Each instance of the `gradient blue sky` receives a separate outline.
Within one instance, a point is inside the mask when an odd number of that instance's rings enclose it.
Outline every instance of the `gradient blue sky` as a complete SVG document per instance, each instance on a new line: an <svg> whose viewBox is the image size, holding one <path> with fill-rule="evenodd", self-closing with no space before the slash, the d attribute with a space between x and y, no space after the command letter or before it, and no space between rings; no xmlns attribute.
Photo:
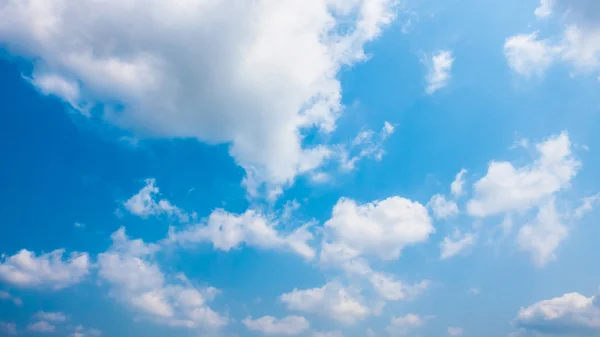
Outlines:
<svg viewBox="0 0 600 337"><path fill-rule="evenodd" d="M600 7L595 0L455 1L411 0L169 1L0 0L0 255L0 336L301 336L319 337L397 336L580 337L600 335L598 220L600 146Z"/></svg>

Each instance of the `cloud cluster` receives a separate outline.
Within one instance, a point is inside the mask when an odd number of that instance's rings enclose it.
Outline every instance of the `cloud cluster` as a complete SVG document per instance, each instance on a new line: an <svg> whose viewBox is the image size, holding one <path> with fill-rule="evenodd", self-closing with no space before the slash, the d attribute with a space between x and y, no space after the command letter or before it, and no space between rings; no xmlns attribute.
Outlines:
<svg viewBox="0 0 600 337"><path fill-rule="evenodd" d="M255 320L250 317L245 318L242 322L248 329L261 332L267 335L297 335L309 329L310 325L308 321L304 317L298 316L287 316L281 319L277 319L271 316L264 316Z"/></svg>
<svg viewBox="0 0 600 337"><path fill-rule="evenodd" d="M58 96L86 113L96 113L93 107L101 105L104 119L141 137L195 138L208 143L230 143L230 155L247 171L245 183L251 194L259 193L263 182L269 191L291 183L297 175L310 171L321 165L330 153L325 146L304 147L304 132L315 128L327 133L333 131L341 111L341 86L336 76L341 68L365 60L364 45L378 36L382 28L393 20L395 0L299 0L238 2L233 0L164 2L72 0L53 2L29 0L6 3L0 7L0 40L14 53L35 61L30 81L44 93Z"/></svg>

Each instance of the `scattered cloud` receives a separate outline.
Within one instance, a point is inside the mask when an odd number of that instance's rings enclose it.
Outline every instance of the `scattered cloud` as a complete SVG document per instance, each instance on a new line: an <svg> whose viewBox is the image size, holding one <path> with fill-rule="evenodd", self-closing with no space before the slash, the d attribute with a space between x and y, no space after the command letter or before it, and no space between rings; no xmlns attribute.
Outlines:
<svg viewBox="0 0 600 337"><path fill-rule="evenodd" d="M0 321L0 332L3 332L4 334L11 335L17 335L17 328L15 323L13 322L6 322Z"/></svg>
<svg viewBox="0 0 600 337"><path fill-rule="evenodd" d="M451 78L451 71L454 60L454 58L451 51L443 50L432 56L431 60L426 62L429 69L426 78L427 83L426 90L426 94L431 94L447 86Z"/></svg>
<svg viewBox="0 0 600 337"><path fill-rule="evenodd" d="M365 158L371 158L380 161L385 153L383 149L383 145L386 139L394 133L395 127L390 123L386 121L380 132L376 133L371 130L365 130L360 132L349 145L339 145L337 152L339 156L340 168L345 171L350 171L355 169L358 162Z"/></svg>
<svg viewBox="0 0 600 337"><path fill-rule="evenodd" d="M27 329L30 331L40 333L51 333L55 332L56 328L55 326L45 321L37 321L39 322L32 323L28 325Z"/></svg>
<svg viewBox="0 0 600 337"><path fill-rule="evenodd" d="M530 34L522 34L513 36L506 39L504 46L504 53L509 65L512 70L521 75L526 77L539 76L543 74L553 61L555 50L548 41L538 39L539 32L535 32Z"/></svg>
<svg viewBox="0 0 600 337"><path fill-rule="evenodd" d="M456 327L448 327L447 332L449 336L461 336L464 334L464 330L462 328Z"/></svg>
<svg viewBox="0 0 600 337"><path fill-rule="evenodd" d="M583 198L583 202L580 206L576 208L573 214L575 218L581 218L587 213L593 210L594 205L600 200L600 193L594 195Z"/></svg>
<svg viewBox="0 0 600 337"><path fill-rule="evenodd" d="M153 260L153 255L157 252L158 246L144 243L141 239L132 240L127 237L125 231L122 227L112 235L113 244L109 250L98 255L98 262L99 276L111 286L111 296L125 303L137 312L154 321L172 326L180 326L190 328L218 328L227 324L228 319L210 309L207 305L217 294L218 290L212 287L204 288L195 288L183 274L175 275L165 275Z"/></svg>
<svg viewBox="0 0 600 337"><path fill-rule="evenodd" d="M50 253L42 254L38 256L33 252L23 249L14 255L9 257L3 256L0 260L0 280L18 287L29 288L49 288L57 290L81 282L88 273L91 263L87 253L79 253L75 252L70 254L64 259L65 249L56 250Z"/></svg>
<svg viewBox="0 0 600 337"><path fill-rule="evenodd" d="M40 311L34 315L35 318L39 320L45 321L58 322L66 322L68 319L66 315L64 313L60 312L48 312Z"/></svg>
<svg viewBox="0 0 600 337"><path fill-rule="evenodd" d="M455 179L451 184L451 191L452 195L456 198L462 196L463 194L463 187L465 183L464 175L465 176L467 172L467 170L466 169L461 169L459 173L456 175Z"/></svg>
<svg viewBox="0 0 600 337"><path fill-rule="evenodd" d="M461 234L460 231L455 231L453 235L445 237L443 241L440 244L440 259L447 259L452 257L468 248L474 244L476 240L476 235L473 233L469 233Z"/></svg>
<svg viewBox="0 0 600 337"><path fill-rule="evenodd" d="M404 316L393 317L390 323L386 329L388 333L392 336L404 336L408 334L410 330L421 327L425 324L427 318L422 317L418 315L410 313Z"/></svg>
<svg viewBox="0 0 600 337"><path fill-rule="evenodd" d="M343 335L341 331L332 331L328 332L315 332L312 337L343 337Z"/></svg>
<svg viewBox="0 0 600 337"><path fill-rule="evenodd" d="M435 217L439 219L445 219L450 217L455 216L459 213L458 205L452 200L447 200L444 196L440 194L436 194L428 202L427 206L431 208Z"/></svg>
<svg viewBox="0 0 600 337"><path fill-rule="evenodd" d="M271 316L265 316L255 320L250 317L245 318L241 323L250 330L258 331L268 335L297 335L304 332L309 329L310 325L308 321L304 317L298 316L287 316L281 319L277 319Z"/></svg>
<svg viewBox="0 0 600 337"><path fill-rule="evenodd" d="M326 316L343 323L348 324L352 324L365 318L369 313L369 309L361 303L359 296L354 294L352 290L344 287L340 284L335 282L330 282L319 288L301 290L295 289L291 292L282 294L279 298L287 307L288 309L318 315Z"/></svg>
<svg viewBox="0 0 600 337"><path fill-rule="evenodd" d="M370 255L386 260L397 259L405 247L426 241L434 231L427 209L422 205L404 198L395 196L381 201L375 201L370 203L360 204L351 199L341 198L334 207L331 218L324 223L327 241L351 256Z"/></svg>
<svg viewBox="0 0 600 337"><path fill-rule="evenodd" d="M528 333L538 333L542 335L583 336L597 336L600 332L600 304L597 296L587 297L578 293L569 293L562 296L551 299L538 302L528 307L521 308L516 319L517 324L523 334Z"/></svg>
<svg viewBox="0 0 600 337"><path fill-rule="evenodd" d="M159 188L155 184L155 179L150 178L145 181L146 185L136 194L126 201L123 205L131 214L144 218L151 216L157 216L164 214L175 217L181 222L188 222L191 216L184 211L170 203L167 199L155 200L159 193ZM192 218L195 216L192 213Z"/></svg>
<svg viewBox="0 0 600 337"><path fill-rule="evenodd" d="M0 291L0 300L5 300L12 301L15 306L22 307L23 305L23 303L21 299L17 297L16 297L9 293L4 291Z"/></svg>
<svg viewBox="0 0 600 337"><path fill-rule="evenodd" d="M305 225L284 236L276 230L276 221L254 210L248 210L241 214L233 214L217 208L206 220L180 231L171 228L167 241L185 246L206 242L212 243L214 248L225 251L237 248L242 244L263 249L288 249L308 259L312 259L315 255L314 249L307 243L314 238L308 230L309 225Z"/></svg>

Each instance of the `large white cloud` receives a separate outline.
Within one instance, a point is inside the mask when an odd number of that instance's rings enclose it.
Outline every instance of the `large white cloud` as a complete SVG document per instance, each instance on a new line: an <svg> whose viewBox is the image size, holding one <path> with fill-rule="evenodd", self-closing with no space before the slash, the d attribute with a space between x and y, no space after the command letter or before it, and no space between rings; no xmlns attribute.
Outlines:
<svg viewBox="0 0 600 337"><path fill-rule="evenodd" d="M351 289L346 288L336 282L330 282L319 288L301 290L295 289L291 292L282 294L279 298L289 309L317 315L329 317L346 324L351 324L363 319L371 312L362 302L359 295L354 293Z"/></svg>
<svg viewBox="0 0 600 337"><path fill-rule="evenodd" d="M522 330L515 335L528 335L538 333L548 336L597 336L600 332L600 302L596 296L587 297L578 293L569 293L562 296L551 299L538 302L530 306L520 309L516 320L517 324Z"/></svg>
<svg viewBox="0 0 600 337"><path fill-rule="evenodd" d="M14 255L8 257L4 256L0 259L0 280L15 286L27 288L42 288L61 289L77 283L81 282L88 273L91 263L87 253L71 253L65 258L65 250L61 249L48 253L37 256L34 252L23 249Z"/></svg>
<svg viewBox="0 0 600 337"><path fill-rule="evenodd" d="M130 306L138 312L157 322L174 326L181 326L191 328L218 328L227 324L227 319L214 311L207 305L219 291L214 288L196 288L182 274L176 275L165 275L153 258L158 246L144 243L141 239L131 240L125 235L125 230L122 228L112 235L113 245L107 252L99 254L98 259L99 276L111 286L111 295Z"/></svg>
<svg viewBox="0 0 600 337"><path fill-rule="evenodd" d="M261 332L268 335L297 335L309 329L310 325L308 321L304 317L298 316L287 316L281 319L277 319L271 316L264 316L255 320L250 317L245 318L242 322L248 329Z"/></svg>
<svg viewBox="0 0 600 337"><path fill-rule="evenodd" d="M487 174L474 184L474 196L467 204L467 210L470 215L481 217L507 212L515 212L524 211L539 205L550 198L555 193L569 186L572 179L576 175L581 164L572 155L571 143L567 134L564 133L550 137L536 146L539 156L533 163L520 167L516 167L510 162L492 161L489 165Z"/></svg>
<svg viewBox="0 0 600 337"><path fill-rule="evenodd" d="M308 230L308 226L302 226L288 234L280 234L275 227L277 223L272 219L254 210L248 210L241 214L233 214L219 209L212 212L206 220L180 231L171 228L166 242L176 243L185 247L194 244L206 242L212 243L215 249L226 251L237 248L244 244L264 249L288 249L308 259L312 259L316 253L308 243L314 237Z"/></svg>
<svg viewBox="0 0 600 337"><path fill-rule="evenodd" d="M543 39L538 37L538 33L516 35L507 39L505 45L505 53L511 68L522 75L529 76L536 74L542 74L553 62L564 61L577 73L590 73L597 74L600 70L600 6L597 0L540 0L540 5L534 12L536 16L545 18L554 14L564 25L562 35Z"/></svg>
<svg viewBox="0 0 600 337"><path fill-rule="evenodd" d="M359 204L354 200L345 198L340 199L334 207L331 218L324 224L326 239L341 249L347 254L355 256L362 255L371 255L387 260L398 259L403 249L407 246L426 241L430 234L435 231L426 208L419 203L400 197L391 197L381 201L376 201L371 203Z"/></svg>
<svg viewBox="0 0 600 337"><path fill-rule="evenodd" d="M395 0L301 0L263 1L206 0L168 1L112 0L0 1L0 39L12 52L34 60L33 81L43 92L60 96L87 111L90 105L103 103L103 118L142 137L190 137L211 143L231 143L230 153L247 172L246 183L252 193L265 181L272 190L292 182L295 176L319 166L330 153L325 147L303 148L304 130L315 127L326 132L332 131L341 110L341 87L336 75L341 68L366 59L362 46L378 36L382 27L393 20Z"/></svg>

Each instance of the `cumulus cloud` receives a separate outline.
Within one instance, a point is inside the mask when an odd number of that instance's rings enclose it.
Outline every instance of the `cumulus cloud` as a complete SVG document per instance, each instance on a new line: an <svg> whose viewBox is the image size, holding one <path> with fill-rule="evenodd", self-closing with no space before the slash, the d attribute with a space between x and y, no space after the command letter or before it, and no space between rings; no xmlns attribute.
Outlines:
<svg viewBox="0 0 600 337"><path fill-rule="evenodd" d="M451 78L451 71L454 60L454 58L451 51L444 50L438 52L432 56L431 60L427 62L428 68L428 73L426 77L427 84L426 89L426 93L431 94L447 86Z"/></svg>
<svg viewBox="0 0 600 337"><path fill-rule="evenodd" d="M443 241L440 244L440 259L447 259L452 257L471 246L475 243L476 237L475 233L468 233L462 234L458 231L455 231L453 235L445 237Z"/></svg>
<svg viewBox="0 0 600 337"><path fill-rule="evenodd" d="M268 335L297 335L304 332L309 329L310 325L308 321L304 317L298 316L287 316L281 319L277 319L271 316L265 316L255 320L250 317L245 318L242 322L248 329L261 332Z"/></svg>
<svg viewBox="0 0 600 337"><path fill-rule="evenodd" d="M142 137L195 138L208 143L229 143L231 156L248 172L245 183L251 193L255 194L264 181L271 190L292 183L295 177L320 166L327 153L322 146L303 147L303 134L314 127L328 133L332 131L341 112L341 88L337 74L340 69L367 59L362 46L379 36L382 28L393 20L395 0L319 0L251 1L242 3L232 0L171 2L167 1L139 2L76 0L49 2L28 0L7 3L0 8L0 39L13 53L35 60L32 81L39 84L41 91L61 96L67 101L101 105L103 118Z"/></svg>
<svg viewBox="0 0 600 337"><path fill-rule="evenodd" d="M551 299L538 302L530 306L520 309L516 321L522 335L527 335L527 333L538 333L542 335L583 336L597 336L600 332L600 302L596 296L587 297L578 293L569 293L562 296Z"/></svg>
<svg viewBox="0 0 600 337"><path fill-rule="evenodd" d="M514 212L525 211L546 201L555 193L569 186L572 179L577 173L581 163L572 157L571 145L567 132L559 135L555 135L536 145L539 157L531 164L516 168L509 162L492 161L489 165L487 174L474 184L474 197L467 204L467 210L470 215L481 217L507 212Z"/></svg>
<svg viewBox="0 0 600 337"><path fill-rule="evenodd" d="M390 323L386 329L388 333L392 336L402 336L407 335L410 330L416 328L423 326L425 324L426 318L411 313L404 316L393 317Z"/></svg>
<svg viewBox="0 0 600 337"><path fill-rule="evenodd" d="M600 13L600 6L596 0L579 0L575 1L561 0L541 0L540 5L535 11L535 15L539 17L547 17L555 13L560 13L561 20L565 25L562 35L546 39L538 39L538 33L516 35L509 38L505 46L505 53L512 69L523 75L528 76L543 73L549 67L552 62L563 61L570 65L576 73L596 73L600 71Z"/></svg>
<svg viewBox="0 0 600 337"><path fill-rule="evenodd" d="M34 315L35 318L39 320L55 322L64 322L68 320L67 316L64 313L60 312L48 312L40 311Z"/></svg>
<svg viewBox="0 0 600 337"><path fill-rule="evenodd" d="M164 199L156 200L159 193L159 189L155 184L155 179L150 178L145 181L146 184L139 192L122 204L131 214L144 218L151 216L156 216L164 214L178 218L180 222L189 222L190 217L187 213L169 202L168 200Z"/></svg>
<svg viewBox="0 0 600 337"><path fill-rule="evenodd" d="M556 210L554 200L550 200L547 204L541 206L536 217L533 222L525 225L520 229L518 236L518 242L521 248L531 253L534 263L540 267L555 259L555 251L563 240L565 240L568 234L568 228L562 224L561 217Z"/></svg>
<svg viewBox="0 0 600 337"><path fill-rule="evenodd" d="M465 331L461 328L457 327L448 327L447 331L449 336L462 336L464 332Z"/></svg>
<svg viewBox="0 0 600 337"><path fill-rule="evenodd" d="M463 187L465 183L464 176L466 175L467 171L466 169L461 169L461 171L456 175L455 179L451 184L451 192L454 197L460 197L463 193Z"/></svg>
<svg viewBox="0 0 600 337"><path fill-rule="evenodd" d="M291 292L282 294L279 298L287 307L288 309L318 315L325 316L346 324L352 324L365 318L369 313L369 309L363 305L359 296L353 293L351 289L346 288L336 282L330 282L319 288L301 290L295 289Z"/></svg>
<svg viewBox="0 0 600 337"><path fill-rule="evenodd" d="M432 197L428 203L427 206L431 208L433 212L435 217L439 219L445 219L457 215L459 212L457 204L452 200L447 200L442 194L437 194Z"/></svg>
<svg viewBox="0 0 600 337"><path fill-rule="evenodd" d="M331 218L324 225L327 240L349 257L355 257L361 255L371 255L386 260L398 259L404 247L426 241L430 234L435 231L432 225L427 209L422 205L404 198L395 196L381 201L375 201L370 203L360 204L351 199L343 198L339 200L333 209Z"/></svg>
<svg viewBox="0 0 600 337"><path fill-rule="evenodd" d="M32 323L28 325L27 329L30 331L40 333L51 333L55 332L56 328L55 326L45 321L37 321L39 322Z"/></svg>
<svg viewBox="0 0 600 337"><path fill-rule="evenodd" d="M308 225L302 226L290 233L285 235L280 234L275 227L278 222L256 211L250 209L241 214L233 214L219 209L212 212L206 220L180 231L171 228L166 242L176 243L185 246L206 242L212 243L215 249L226 251L237 248L243 244L264 249L288 249L308 259L312 259L315 255L314 249L307 243L314 237L308 230Z"/></svg>
<svg viewBox="0 0 600 337"><path fill-rule="evenodd" d="M23 306L23 303L21 299L9 293L4 291L0 291L0 300L5 300L12 301L14 305L18 306L19 307Z"/></svg>
<svg viewBox="0 0 600 337"><path fill-rule="evenodd" d="M70 254L65 258L65 249L56 250L50 253L42 254L38 256L33 252L23 249L14 255L8 257L4 256L0 259L0 280L18 287L29 288L50 288L56 290L81 282L88 273L90 266L90 260L87 253L79 253L75 252Z"/></svg>
<svg viewBox="0 0 600 337"><path fill-rule="evenodd" d="M98 255L98 262L99 276L111 286L111 295L129 306L134 310L159 323L190 328L218 328L227 324L227 319L214 311L207 305L219 291L213 287L199 288L193 286L184 275L165 275L152 257L159 246L144 243L141 239L132 240L127 237L125 231L122 227L112 235L113 244L109 250Z"/></svg>
<svg viewBox="0 0 600 337"><path fill-rule="evenodd" d="M17 335L17 328L15 323L13 322L8 322L0 321L0 332L3 332L4 334L11 335Z"/></svg>

